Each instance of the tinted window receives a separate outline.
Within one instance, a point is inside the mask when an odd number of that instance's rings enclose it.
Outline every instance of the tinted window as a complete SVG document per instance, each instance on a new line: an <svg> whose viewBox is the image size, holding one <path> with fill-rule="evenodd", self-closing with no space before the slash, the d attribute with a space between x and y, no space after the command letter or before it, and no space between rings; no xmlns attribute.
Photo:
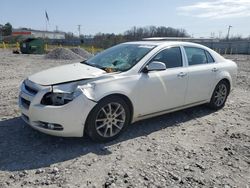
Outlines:
<svg viewBox="0 0 250 188"><path fill-rule="evenodd" d="M182 67L182 56L181 51L179 47L172 47L174 48L169 48L162 51L157 54L151 61L157 61L165 63L165 64L167 68Z"/></svg>
<svg viewBox="0 0 250 188"><path fill-rule="evenodd" d="M189 65L193 65L206 64L207 62L207 58L204 50L199 48L189 47L184 47L185 49L188 60Z"/></svg>
<svg viewBox="0 0 250 188"><path fill-rule="evenodd" d="M208 63L212 63L215 62L213 58L209 52L205 51L207 57L207 61Z"/></svg>

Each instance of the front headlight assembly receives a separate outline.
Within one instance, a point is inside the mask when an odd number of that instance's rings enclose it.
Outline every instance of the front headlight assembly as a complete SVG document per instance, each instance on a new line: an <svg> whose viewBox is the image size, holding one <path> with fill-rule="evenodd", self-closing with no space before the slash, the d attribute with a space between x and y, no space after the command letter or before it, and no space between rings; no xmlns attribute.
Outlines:
<svg viewBox="0 0 250 188"><path fill-rule="evenodd" d="M53 86L53 87L52 91L44 95L44 96L41 101L41 104L46 105L52 105L57 106L64 105L68 103L73 100L80 95L83 94L88 98L92 100L93 100L94 96L94 92L95 84L91 83L89 83L81 85L74 84L70 83L72 84L65 84Z"/></svg>
<svg viewBox="0 0 250 188"><path fill-rule="evenodd" d="M77 97L82 93L81 89L78 89L73 92L71 93L64 93L50 92L44 95L44 96L41 101L41 104L46 105L52 105L57 106L64 105L68 103L73 100L73 99Z"/></svg>

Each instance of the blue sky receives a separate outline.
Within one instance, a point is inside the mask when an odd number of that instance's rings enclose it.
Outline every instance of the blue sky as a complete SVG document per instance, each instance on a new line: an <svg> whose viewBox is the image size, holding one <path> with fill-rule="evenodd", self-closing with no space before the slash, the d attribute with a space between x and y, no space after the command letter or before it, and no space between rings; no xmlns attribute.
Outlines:
<svg viewBox="0 0 250 188"><path fill-rule="evenodd" d="M26 27L36 29L45 29L45 10L47 10L50 22L49 20L48 30L55 30L56 26L61 30L68 32L78 33L77 29L77 25L81 24L81 34L94 34L99 32L118 33L122 33L133 26L147 26L151 25L158 26L167 26L186 29L187 32L195 37L210 37L212 32L216 36L220 35L225 36L229 25L233 26L231 32L232 35L240 34L246 36L250 36L250 0L172 0L82 0L73 0L69 1L63 0L45 0L41 1L27 0L1 0L0 5L0 23L4 24L9 21L15 28L22 27Z"/></svg>

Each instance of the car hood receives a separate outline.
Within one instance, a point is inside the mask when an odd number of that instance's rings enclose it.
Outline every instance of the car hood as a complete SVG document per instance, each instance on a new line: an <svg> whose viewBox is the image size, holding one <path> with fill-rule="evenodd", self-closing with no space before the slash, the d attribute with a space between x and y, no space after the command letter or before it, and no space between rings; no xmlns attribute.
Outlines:
<svg viewBox="0 0 250 188"><path fill-rule="evenodd" d="M106 73L106 71L80 63L75 63L73 64L65 65L57 67L42 71L28 77L29 80L40 85L45 85L43 86L52 85L79 80L94 78Z"/></svg>

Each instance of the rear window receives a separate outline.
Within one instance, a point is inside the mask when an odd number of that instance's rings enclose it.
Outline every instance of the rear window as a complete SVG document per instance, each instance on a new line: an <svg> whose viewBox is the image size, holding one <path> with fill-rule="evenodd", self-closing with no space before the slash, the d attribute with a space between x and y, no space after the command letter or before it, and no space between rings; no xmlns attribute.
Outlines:
<svg viewBox="0 0 250 188"><path fill-rule="evenodd" d="M185 49L188 60L189 65L196 65L205 64L209 61L207 61L207 57L205 52L206 51L200 48L190 47L184 47L184 49Z"/></svg>
<svg viewBox="0 0 250 188"><path fill-rule="evenodd" d="M207 58L207 62L210 63L214 63L215 62L214 59L208 51L205 51Z"/></svg>

